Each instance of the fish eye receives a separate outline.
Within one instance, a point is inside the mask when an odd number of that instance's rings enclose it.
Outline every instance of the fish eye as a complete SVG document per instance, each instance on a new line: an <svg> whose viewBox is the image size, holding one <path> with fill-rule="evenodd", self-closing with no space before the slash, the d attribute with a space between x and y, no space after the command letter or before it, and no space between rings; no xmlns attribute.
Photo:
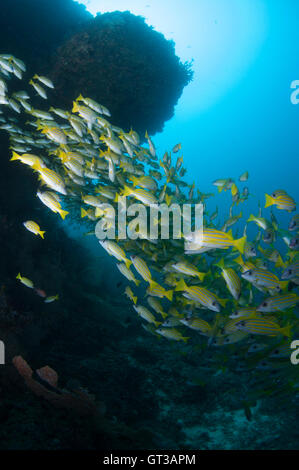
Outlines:
<svg viewBox="0 0 299 470"><path fill-rule="evenodd" d="M263 302L262 305L262 307L267 307L268 305L268 303L267 302Z"/></svg>
<svg viewBox="0 0 299 470"><path fill-rule="evenodd" d="M272 194L273 199L274 198L278 195L274 192Z"/></svg>

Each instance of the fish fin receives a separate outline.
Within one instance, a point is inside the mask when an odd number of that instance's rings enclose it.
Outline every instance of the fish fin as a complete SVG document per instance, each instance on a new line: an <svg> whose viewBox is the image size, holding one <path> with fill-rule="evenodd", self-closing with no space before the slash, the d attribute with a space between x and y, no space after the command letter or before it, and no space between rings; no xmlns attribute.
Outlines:
<svg viewBox="0 0 299 470"><path fill-rule="evenodd" d="M83 208L81 208L81 218L83 218L88 215L87 211Z"/></svg>
<svg viewBox="0 0 299 470"><path fill-rule="evenodd" d="M12 157L11 157L10 161L12 161L20 159L20 155L13 151Z"/></svg>
<svg viewBox="0 0 299 470"><path fill-rule="evenodd" d="M130 175L130 179L133 183L134 188L138 183L138 178L136 178L133 174L131 177Z"/></svg>
<svg viewBox="0 0 299 470"><path fill-rule="evenodd" d="M236 249L237 248L238 251L243 254L244 252L244 247L246 240L246 236L243 237L234 241L234 245Z"/></svg>
<svg viewBox="0 0 299 470"><path fill-rule="evenodd" d="M169 196L166 192L165 196L165 200L168 207L169 206L171 202L172 198L173 197Z"/></svg>
<svg viewBox="0 0 299 470"><path fill-rule="evenodd" d="M273 199L270 195L266 194L265 193L266 202L265 200L265 205L264 207L266 208L274 204Z"/></svg>
<svg viewBox="0 0 299 470"><path fill-rule="evenodd" d="M179 279L181 280L177 283L176 289L175 287L175 291L184 291L188 288L186 284L183 279Z"/></svg>
<svg viewBox="0 0 299 470"><path fill-rule="evenodd" d="M282 257L281 259L281 256L279 256L275 264L275 267L281 268L285 268L286 266L285 262L284 264Z"/></svg>
<svg viewBox="0 0 299 470"><path fill-rule="evenodd" d="M162 322L156 321L154 323L156 327L157 327L162 324Z"/></svg>
<svg viewBox="0 0 299 470"><path fill-rule="evenodd" d="M18 275L17 274L16 279L21 279L21 274L19 272Z"/></svg>
<svg viewBox="0 0 299 470"><path fill-rule="evenodd" d="M265 255L266 251L267 250L264 250L259 244L258 248L260 252L264 255Z"/></svg>
<svg viewBox="0 0 299 470"><path fill-rule="evenodd" d="M219 262L213 264L216 266L220 268L221 269L223 269L225 265L224 260L222 257Z"/></svg>
<svg viewBox="0 0 299 470"><path fill-rule="evenodd" d="M188 340L191 338L189 337L182 337L182 339L185 343L189 341Z"/></svg>
<svg viewBox="0 0 299 470"><path fill-rule="evenodd" d="M238 193L238 189L235 183L233 183L231 187L231 192L232 196L234 196Z"/></svg>
<svg viewBox="0 0 299 470"><path fill-rule="evenodd" d="M173 296L173 290L170 290L165 292L165 296L167 297L170 302L172 302Z"/></svg>
<svg viewBox="0 0 299 470"><path fill-rule="evenodd" d="M127 196L131 195L132 193L131 187L130 189L129 187L125 185L122 193L122 196L126 197Z"/></svg>
<svg viewBox="0 0 299 470"><path fill-rule="evenodd" d="M32 166L31 168L37 171L41 171L42 169L41 165L39 161L36 161Z"/></svg>
<svg viewBox="0 0 299 470"><path fill-rule="evenodd" d="M69 215L69 212L64 210L60 210L59 212L63 220L65 218L68 213Z"/></svg>
<svg viewBox="0 0 299 470"><path fill-rule="evenodd" d="M255 221L255 217L252 213L247 220L247 222Z"/></svg>
<svg viewBox="0 0 299 470"><path fill-rule="evenodd" d="M135 305L136 305L138 298L137 300L137 296L133 296L132 299Z"/></svg>
<svg viewBox="0 0 299 470"><path fill-rule="evenodd" d="M132 261L127 259L124 261L127 268L129 269L132 264Z"/></svg>
<svg viewBox="0 0 299 470"><path fill-rule="evenodd" d="M74 100L73 105L72 111L73 113L78 112L79 107L78 106L77 102L75 101Z"/></svg>
<svg viewBox="0 0 299 470"><path fill-rule="evenodd" d="M283 335L289 337L291 336L291 326L289 323L288 325L280 330Z"/></svg>
<svg viewBox="0 0 299 470"><path fill-rule="evenodd" d="M288 286L289 282L290 281L280 281L280 282L279 284L282 290L286 290Z"/></svg>
<svg viewBox="0 0 299 470"><path fill-rule="evenodd" d="M238 264L242 266L243 264L244 266L244 262L242 257L241 254L236 258L233 260Z"/></svg>
<svg viewBox="0 0 299 470"><path fill-rule="evenodd" d="M226 305L229 300L227 299L223 299L217 298L217 299L221 306L225 308Z"/></svg>

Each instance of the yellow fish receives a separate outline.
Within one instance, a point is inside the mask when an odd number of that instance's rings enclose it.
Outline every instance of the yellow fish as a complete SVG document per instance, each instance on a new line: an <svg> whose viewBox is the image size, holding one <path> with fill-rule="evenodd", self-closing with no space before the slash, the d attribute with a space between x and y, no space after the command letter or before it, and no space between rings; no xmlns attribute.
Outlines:
<svg viewBox="0 0 299 470"><path fill-rule="evenodd" d="M41 231L39 225L35 222L31 220L27 221L26 220L23 224L27 230L35 234L36 235L40 235L44 240L44 237L45 231Z"/></svg>

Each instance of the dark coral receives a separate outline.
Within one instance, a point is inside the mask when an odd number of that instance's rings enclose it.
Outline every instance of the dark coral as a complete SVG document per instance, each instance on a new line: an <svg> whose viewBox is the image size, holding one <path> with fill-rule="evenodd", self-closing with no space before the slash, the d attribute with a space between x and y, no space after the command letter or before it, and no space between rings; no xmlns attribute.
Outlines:
<svg viewBox="0 0 299 470"><path fill-rule="evenodd" d="M163 35L147 25L143 17L135 16L128 12L115 12L99 15L93 20L87 23L83 30L73 36L59 49L54 62L54 67L50 74L56 85L56 104L65 107L69 107L73 99L81 93L98 101L110 109L115 124L126 129L131 126L143 135L146 129L151 135L163 129L164 122L172 117L174 113L174 108L184 88L192 78L191 64L187 63L183 64L175 54L174 43L165 39Z"/></svg>
<svg viewBox="0 0 299 470"><path fill-rule="evenodd" d="M1 54L7 51L17 57L22 58L30 69L35 70L46 67L50 60L51 56L56 49L68 37L76 31L88 20L92 18L92 15L86 11L85 7L72 0L52 0L48 1L32 0L1 0L0 28L1 48Z"/></svg>

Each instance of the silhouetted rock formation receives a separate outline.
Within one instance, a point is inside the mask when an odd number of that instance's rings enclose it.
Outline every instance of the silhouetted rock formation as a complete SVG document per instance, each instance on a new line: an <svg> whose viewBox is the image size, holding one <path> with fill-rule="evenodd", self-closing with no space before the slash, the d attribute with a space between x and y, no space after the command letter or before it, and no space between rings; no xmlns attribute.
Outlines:
<svg viewBox="0 0 299 470"><path fill-rule="evenodd" d="M50 74L56 85L56 104L65 107L70 106L72 101L81 93L85 96L91 97L106 106L110 110L115 124L127 129L131 126L143 135L146 129L151 134L162 130L165 122L174 115L174 107L182 93L184 87L188 84L192 77L191 67L189 63L182 64L175 54L174 43L165 39L163 35L147 25L142 17L135 16L128 12L114 12L99 15L85 26L83 30L71 37L59 50L55 59L53 70Z"/></svg>

